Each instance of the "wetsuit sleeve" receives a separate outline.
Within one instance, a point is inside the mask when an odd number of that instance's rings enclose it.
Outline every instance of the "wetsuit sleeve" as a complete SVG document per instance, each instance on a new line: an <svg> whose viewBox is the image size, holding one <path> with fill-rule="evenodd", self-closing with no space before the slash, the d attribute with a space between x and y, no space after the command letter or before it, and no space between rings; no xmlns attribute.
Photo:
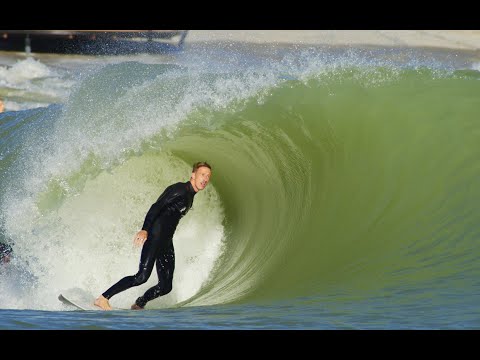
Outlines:
<svg viewBox="0 0 480 360"><path fill-rule="evenodd" d="M160 196L156 202L151 206L146 216L143 224L142 229L148 232L151 226L155 220L166 206L171 203L180 195L173 185L171 185L165 189L165 190Z"/></svg>

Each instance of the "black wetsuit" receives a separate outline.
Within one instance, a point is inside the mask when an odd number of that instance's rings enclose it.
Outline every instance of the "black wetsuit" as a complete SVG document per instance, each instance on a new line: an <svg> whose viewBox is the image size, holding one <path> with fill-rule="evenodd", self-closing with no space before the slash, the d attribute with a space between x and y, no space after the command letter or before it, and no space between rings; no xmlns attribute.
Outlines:
<svg viewBox="0 0 480 360"><path fill-rule="evenodd" d="M116 294L129 288L140 285L146 282L150 276L155 262L159 281L157 285L147 290L144 295L140 297L136 300L136 304L143 308L147 302L170 292L172 288L173 275L175 264L175 259L173 243L173 236L180 219L189 211L192 206L194 197L196 193L189 181L185 183L181 182L168 186L158 199L151 207L146 216L142 229L148 231L148 236L143 246L140 260L139 269L136 275L124 277L102 294L105 298L109 299Z"/></svg>

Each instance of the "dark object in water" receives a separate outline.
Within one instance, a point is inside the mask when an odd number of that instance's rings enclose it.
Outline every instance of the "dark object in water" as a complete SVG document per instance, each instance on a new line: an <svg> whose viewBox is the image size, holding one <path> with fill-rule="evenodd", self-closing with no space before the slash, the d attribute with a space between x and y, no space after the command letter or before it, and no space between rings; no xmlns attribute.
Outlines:
<svg viewBox="0 0 480 360"><path fill-rule="evenodd" d="M10 258L9 260L10 255L13 251L12 247L9 245L4 243L0 243L0 262L9 262Z"/></svg>

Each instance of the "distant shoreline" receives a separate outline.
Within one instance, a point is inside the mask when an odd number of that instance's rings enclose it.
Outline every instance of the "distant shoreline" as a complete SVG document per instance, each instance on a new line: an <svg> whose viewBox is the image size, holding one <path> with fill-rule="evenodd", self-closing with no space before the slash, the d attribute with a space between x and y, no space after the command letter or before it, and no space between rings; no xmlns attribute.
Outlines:
<svg viewBox="0 0 480 360"><path fill-rule="evenodd" d="M480 30L190 30L185 42L186 44L204 42L240 42L261 44L274 43L281 44L350 46L404 47L443 48L447 49L472 51L480 53Z"/></svg>

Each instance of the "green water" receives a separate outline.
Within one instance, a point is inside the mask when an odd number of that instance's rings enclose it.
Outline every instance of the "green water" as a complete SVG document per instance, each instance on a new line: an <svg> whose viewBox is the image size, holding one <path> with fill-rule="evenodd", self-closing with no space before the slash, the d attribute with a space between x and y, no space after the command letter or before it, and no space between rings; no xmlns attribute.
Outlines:
<svg viewBox="0 0 480 360"><path fill-rule="evenodd" d="M478 189L475 185L480 174L478 125L480 102L478 96L480 85L477 79L458 76L437 77L408 71L393 80L369 86L340 74L326 86L321 78L302 83L294 81L281 85L260 105L254 99L241 110L232 114L215 113L211 116L223 123L213 131L201 131L188 127L167 147L191 163L200 147L206 158L211 159L220 173L214 182L225 206L230 245L218 274L218 290L214 284L195 299L194 304L223 296L229 281L236 290L248 283L247 299L271 299L328 294L335 289L359 296L419 287L431 282L440 288L453 286L457 294L469 295L477 285L478 269Z"/></svg>

